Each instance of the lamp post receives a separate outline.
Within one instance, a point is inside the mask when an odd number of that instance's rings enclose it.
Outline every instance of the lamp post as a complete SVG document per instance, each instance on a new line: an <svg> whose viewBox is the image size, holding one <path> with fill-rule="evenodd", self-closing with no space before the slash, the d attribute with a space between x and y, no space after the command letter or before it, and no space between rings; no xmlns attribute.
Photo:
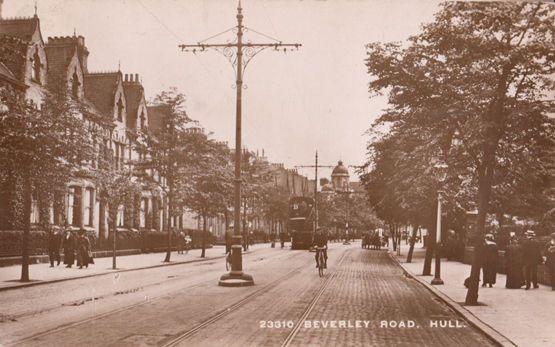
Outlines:
<svg viewBox="0 0 555 347"><path fill-rule="evenodd" d="M194 53L213 49L225 56L232 65L236 73L236 118L235 141L234 199L234 234L232 238L231 255L231 271L221 276L219 286L235 287L255 285L252 276L243 272L241 246L242 242L241 215L241 189L242 177L241 173L242 149L242 103L243 77L244 72L251 59L263 50L270 49L285 51L298 48L302 45L298 43L289 44L273 39L274 42L264 43L254 43L244 39L243 34L250 29L244 26L241 2L239 0L237 10L237 26L195 44L183 44L179 46L182 50ZM215 37L230 31L235 31L236 37L235 41L222 43L208 43L207 41Z"/></svg>
<svg viewBox="0 0 555 347"><path fill-rule="evenodd" d="M443 285L444 283L441 277L441 256L440 252L441 236L441 215L442 211L441 206L441 186L445 181L447 174L447 170L448 166L443 163L439 163L434 166L437 180L439 182L440 186L437 193L437 212L436 229L435 252L435 269L434 278L431 282L432 285Z"/></svg>

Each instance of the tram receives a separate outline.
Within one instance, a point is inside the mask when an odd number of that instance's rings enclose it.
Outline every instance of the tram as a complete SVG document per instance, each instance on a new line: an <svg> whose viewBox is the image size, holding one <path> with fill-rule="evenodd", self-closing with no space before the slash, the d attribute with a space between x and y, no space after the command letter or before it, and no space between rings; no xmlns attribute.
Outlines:
<svg viewBox="0 0 555 347"><path fill-rule="evenodd" d="M313 238L314 208L314 199L307 197L291 197L289 205L289 213L288 230L291 237L291 249L309 249L312 244Z"/></svg>

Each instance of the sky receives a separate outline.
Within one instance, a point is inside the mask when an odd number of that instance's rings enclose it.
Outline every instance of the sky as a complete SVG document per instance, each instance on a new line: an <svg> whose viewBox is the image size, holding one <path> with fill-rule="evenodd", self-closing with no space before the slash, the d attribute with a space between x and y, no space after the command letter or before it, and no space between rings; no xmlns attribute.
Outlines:
<svg viewBox="0 0 555 347"><path fill-rule="evenodd" d="M367 129L387 105L384 97L369 98L368 84L371 79L365 68L365 45L371 42L403 41L419 32L422 24L433 20L433 15L438 9L439 1L373 0L242 0L244 25L251 29L245 33L245 40L260 43L275 42L270 38L276 38L285 43L301 43L299 50L284 53L267 49L254 57L245 71L243 97L243 145L251 150L264 151L269 160L292 168L298 165L313 165L315 150L319 151L319 162L323 165L335 165L339 159L347 165L361 165L366 160ZM186 108L190 117L199 121L216 139L226 141L233 147L235 142L235 73L230 63L215 50L194 54L180 51L178 44L186 43L193 44L236 26L236 0L37 0L37 7L43 37L72 35L74 31L85 38L90 53L88 63L89 71L116 71L119 65L123 73L139 73L149 99L168 87L176 87L187 96ZM4 0L3 17L30 16L34 14L35 0ZM207 42L225 43L234 39L234 34L229 32ZM313 177L313 169L299 169L300 173ZM320 177L329 177L331 169L320 169ZM352 179L356 180L354 169L349 167Z"/></svg>

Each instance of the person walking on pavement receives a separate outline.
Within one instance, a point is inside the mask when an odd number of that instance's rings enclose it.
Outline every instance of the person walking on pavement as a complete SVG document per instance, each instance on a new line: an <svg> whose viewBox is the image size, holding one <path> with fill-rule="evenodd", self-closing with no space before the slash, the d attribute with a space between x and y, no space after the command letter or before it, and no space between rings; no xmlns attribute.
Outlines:
<svg viewBox="0 0 555 347"><path fill-rule="evenodd" d="M482 269L483 271L483 282L482 287L488 286L491 287L496 283L496 279L498 259L498 248L495 242L492 234L487 234L485 237L485 243L484 248Z"/></svg>
<svg viewBox="0 0 555 347"><path fill-rule="evenodd" d="M184 249L185 235L183 231L180 231L177 238L177 245L178 249L177 253L179 254L183 254Z"/></svg>
<svg viewBox="0 0 555 347"><path fill-rule="evenodd" d="M94 263L92 256L90 241L86 235L85 230L80 230L80 234L78 238L78 265L81 270L84 265L88 269L88 265Z"/></svg>
<svg viewBox="0 0 555 347"><path fill-rule="evenodd" d="M64 257L64 264L65 264L67 268L71 268L74 264L75 260L75 254L76 242L75 238L73 234L69 229L65 234L63 241Z"/></svg>
<svg viewBox="0 0 555 347"><path fill-rule="evenodd" d="M536 240L534 231L530 230L525 232L526 238L523 242L522 246L523 258L524 272L525 278L526 290L530 289L531 285L535 288L539 288L537 281L537 267L542 261L540 244Z"/></svg>
<svg viewBox="0 0 555 347"><path fill-rule="evenodd" d="M552 290L555 291L555 233L550 234L551 238L551 239L548 243L546 249L546 259L545 263L550 275Z"/></svg>
<svg viewBox="0 0 555 347"><path fill-rule="evenodd" d="M523 271L522 254L522 250L521 246L518 241L515 237L510 240L510 243L505 252L506 280L505 287L509 289L520 289L524 284Z"/></svg>
<svg viewBox="0 0 555 347"><path fill-rule="evenodd" d="M48 238L48 248L50 264L50 267L54 267L54 262L56 261L58 267L61 261L60 254L60 250L62 239L58 229L54 229L49 231Z"/></svg>

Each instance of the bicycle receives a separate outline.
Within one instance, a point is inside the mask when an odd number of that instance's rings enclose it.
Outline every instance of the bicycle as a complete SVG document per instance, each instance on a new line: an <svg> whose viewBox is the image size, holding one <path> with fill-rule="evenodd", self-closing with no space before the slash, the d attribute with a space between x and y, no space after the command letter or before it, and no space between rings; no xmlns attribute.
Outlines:
<svg viewBox="0 0 555 347"><path fill-rule="evenodd" d="M325 247L316 247L317 253L318 251L317 259L317 263L319 275L319 277L322 277L324 274L324 269L326 265L326 261L324 253Z"/></svg>

